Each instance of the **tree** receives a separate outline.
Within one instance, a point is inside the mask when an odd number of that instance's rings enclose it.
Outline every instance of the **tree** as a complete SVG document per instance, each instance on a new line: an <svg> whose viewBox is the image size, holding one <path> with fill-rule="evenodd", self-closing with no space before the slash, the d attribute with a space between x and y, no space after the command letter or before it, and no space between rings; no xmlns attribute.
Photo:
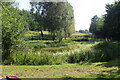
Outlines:
<svg viewBox="0 0 120 80"><path fill-rule="evenodd" d="M97 25L99 19L97 15L93 16L93 18L91 20L91 24L89 30L91 33L95 34Z"/></svg>
<svg viewBox="0 0 120 80"><path fill-rule="evenodd" d="M10 5L14 3L12 2L0 2L0 4L2 7L2 13L1 17L2 23L2 42L3 52L2 57L3 61L6 59L11 59L11 58L13 51L13 50L17 49L20 45L23 39L23 36L24 32L28 29L24 26L27 24L25 19L24 17L20 15L20 10L19 12L18 8L14 8L14 7Z"/></svg>
<svg viewBox="0 0 120 80"><path fill-rule="evenodd" d="M85 33L89 33L90 32L86 29L85 28Z"/></svg>
<svg viewBox="0 0 120 80"><path fill-rule="evenodd" d="M102 34L104 22L104 16L99 17L96 15L92 17L94 18L91 19L91 24L89 30L89 31L95 35L95 37L103 38L102 37L104 36Z"/></svg>
<svg viewBox="0 0 120 80"><path fill-rule="evenodd" d="M68 27L67 31L69 32L67 33L68 35L69 38L74 32L75 34L75 30L74 21L73 24L72 23L70 27Z"/></svg>
<svg viewBox="0 0 120 80"><path fill-rule="evenodd" d="M120 25L119 27L120 23L120 1L116 2L113 3L115 4L107 4L106 6L106 10L107 14L105 14L105 19L104 23L105 21L104 27L104 31L105 37L111 37L115 40L120 40L119 36L120 34Z"/></svg>
<svg viewBox="0 0 120 80"><path fill-rule="evenodd" d="M80 33L84 33L86 31L83 30L79 30Z"/></svg>
<svg viewBox="0 0 120 80"><path fill-rule="evenodd" d="M53 41L55 38L56 31L58 33L59 30L60 33L59 34L62 34L64 30L65 35L64 33L65 39L69 34L70 36L70 32L68 32L70 28L71 26L71 28L75 26L73 26L74 22L74 19L72 6L67 2L51 2L47 3L47 1L44 5L44 9L46 10L45 13L45 23L46 25L45 26L48 30L49 31L51 32L53 36ZM61 32L61 28L63 30L62 33ZM75 28L71 29L74 30L74 29Z"/></svg>
<svg viewBox="0 0 120 80"><path fill-rule="evenodd" d="M32 31L37 29L37 22L35 20L35 14L31 13L30 11L24 10L19 10L19 14L24 17L26 21L25 20L26 24L25 26L29 28L29 30L33 30Z"/></svg>
<svg viewBox="0 0 120 80"><path fill-rule="evenodd" d="M38 21L40 27L37 29L40 29L41 33L42 36L42 30L47 30L52 33L50 34L53 36L53 40L55 40L55 37L58 32L61 32L61 30L64 30L59 34L63 34L63 31L64 31L64 36L65 38L70 35L70 34L74 32L74 22L73 9L71 5L67 2L30 2L31 6L32 6L31 11L31 12L36 13L36 21ZM73 31L70 30L70 26L71 27ZM62 40L61 38L60 40Z"/></svg>
<svg viewBox="0 0 120 80"><path fill-rule="evenodd" d="M30 2L30 4L32 8L31 9L31 13L35 15L32 16L36 19L34 21L36 24L35 23L36 27L35 28L37 29L33 29L31 30L41 31L41 35L44 40L44 33L43 35L44 25L44 12L43 5L44 7L44 2Z"/></svg>

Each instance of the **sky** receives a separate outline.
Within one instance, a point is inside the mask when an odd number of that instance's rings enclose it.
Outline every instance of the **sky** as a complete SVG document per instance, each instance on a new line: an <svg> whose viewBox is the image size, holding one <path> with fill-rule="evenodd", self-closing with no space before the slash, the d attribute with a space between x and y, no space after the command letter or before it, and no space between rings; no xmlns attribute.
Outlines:
<svg viewBox="0 0 120 80"><path fill-rule="evenodd" d="M105 14L105 5L109 3L110 3L110 4L114 2L116 0L67 0L73 7L74 12L75 24L75 30L77 30L77 31L81 29L82 30L88 29L88 31L90 26L91 20L91 18L95 15L101 16L101 15ZM19 3L19 8L22 9L29 10L30 9L29 0L17 0L15 1Z"/></svg>

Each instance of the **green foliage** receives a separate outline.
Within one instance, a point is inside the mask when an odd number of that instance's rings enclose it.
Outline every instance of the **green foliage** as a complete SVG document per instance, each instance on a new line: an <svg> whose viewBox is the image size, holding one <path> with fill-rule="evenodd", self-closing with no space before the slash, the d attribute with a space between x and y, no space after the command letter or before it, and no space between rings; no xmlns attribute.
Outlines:
<svg viewBox="0 0 120 80"><path fill-rule="evenodd" d="M18 8L13 8L11 5L11 7L9 6L14 3L9 2L2 2L0 3L2 6L2 14L1 18L2 22L2 39L3 53L3 57L2 55L3 60L7 59L11 59L10 58L15 48L16 50L23 42L23 38L24 40L23 35L24 33L27 29L28 28L24 26L27 24L25 18L21 15L20 14L20 10L16 9Z"/></svg>
<svg viewBox="0 0 120 80"><path fill-rule="evenodd" d="M120 1L116 1L118 2L114 2L114 4L110 4L106 5L106 10L107 14L105 16L105 20L104 31L105 37L111 37L115 40L120 40L119 38L120 32L120 26L119 28L120 22L120 14L119 16L120 12Z"/></svg>
<svg viewBox="0 0 120 80"><path fill-rule="evenodd" d="M56 56L58 55L54 55L51 53L52 54L46 53L35 53L33 54L32 52L26 53L28 52L24 52L24 53L20 51L15 51L15 52L12 56L13 61L9 62L11 61L7 60L2 64L9 64L24 65L43 65L48 64L46 65L55 64L60 64L65 62L64 57L63 59L62 55Z"/></svg>
<svg viewBox="0 0 120 80"><path fill-rule="evenodd" d="M71 39L64 41L62 41L64 37L70 36L76 36L70 34L74 33L74 27L73 10L71 5L67 2L59 2L61 3L53 2L47 3L46 1L45 3L39 2L40 3L35 2L31 3L32 8L31 12L30 12L23 10L22 11L16 8L13 8L13 6L11 6L12 2L2 2L0 4L2 7L1 11L2 11L1 15L2 25L2 36L3 42L2 40L3 52L3 64L7 64L28 65L42 65L46 64L50 65L53 64L72 63L89 62L109 61L113 59L120 58L120 44L119 42L115 42L109 41L100 42L97 44L94 42L98 40L82 37L80 36L87 35L89 34L82 34L76 38ZM107 14L100 18L96 16L94 16L91 20L90 32L92 32L97 37L113 37L113 39L120 40L116 37L118 37L120 33L119 24L119 12L120 5L119 7L120 2L116 2L115 4L109 5L106 6L107 12ZM30 30L36 30L40 32L35 32L24 35L27 29L28 26ZM42 41L35 42L29 41L25 43L24 42L24 37L28 37L28 40L40 40ZM56 41L52 42L47 41L43 41L41 39L45 40L50 39L54 39L52 40L58 39L59 42ZM47 34L43 36L43 30L45 29L52 33L51 34L47 33ZM78 41L89 41L85 43L81 43ZM95 44L91 44L92 40ZM110 20L114 22L109 22ZM41 35L38 33L41 32ZM37 10L32 10L35 9Z"/></svg>
<svg viewBox="0 0 120 80"><path fill-rule="evenodd" d="M120 26L119 28L120 22L120 14L119 16L120 12L120 1L117 1L112 4L107 4L106 7L106 14L100 18L96 16L94 16L91 20L91 22L90 29L89 29L91 33L93 33L96 37L103 38L112 38L114 40L120 40L119 36L120 34Z"/></svg>
<svg viewBox="0 0 120 80"><path fill-rule="evenodd" d="M93 18L91 19L91 23L89 31L94 34L96 31L97 24L98 20L98 16L97 15L93 16Z"/></svg>
<svg viewBox="0 0 120 80"><path fill-rule="evenodd" d="M61 42L65 35L63 34L65 34L64 29L60 29L59 31L56 31L56 36L59 41L60 42Z"/></svg>
<svg viewBox="0 0 120 80"><path fill-rule="evenodd" d="M47 45L43 43L32 43L28 46L35 49L38 49L46 47Z"/></svg>
<svg viewBox="0 0 120 80"><path fill-rule="evenodd" d="M93 16L93 18L91 20L91 24L89 30L91 33L95 35L95 37L101 37L99 38L103 37L103 36L102 32L104 23L104 17L102 16L103 17L99 17L97 15Z"/></svg>
<svg viewBox="0 0 120 80"><path fill-rule="evenodd" d="M60 43L59 42L28 42L28 46L30 49L33 49L33 51L37 52L36 51L39 51L42 50L42 51L50 51L51 52L63 51L63 50L66 50L66 48L64 46L68 46L68 44L66 42L60 42ZM63 46L63 47L62 47Z"/></svg>
<svg viewBox="0 0 120 80"><path fill-rule="evenodd" d="M36 30L38 26L37 24L38 24L35 20L35 14L34 14L29 11L25 10L21 10L19 14L25 18L25 22L27 22L25 26L29 28L29 30Z"/></svg>
<svg viewBox="0 0 120 80"><path fill-rule="evenodd" d="M67 43L63 42L59 42L61 43L54 43L48 44L48 46L53 47L58 47L63 46L67 46Z"/></svg>
<svg viewBox="0 0 120 80"><path fill-rule="evenodd" d="M36 19L39 23L41 27L41 28L39 27L38 29L42 29L41 32L42 35L42 30L48 30L50 33L51 31L51 34L54 41L56 36L57 38L60 41L58 42L62 41L63 36L64 37L66 37L71 36L69 35L75 31L74 27L73 23L74 25L74 19L72 6L67 2L30 2L30 3L32 7L31 11L37 14L34 15L36 15Z"/></svg>
<svg viewBox="0 0 120 80"><path fill-rule="evenodd" d="M66 37L70 37L74 32L75 34L75 29L74 24L75 23L71 24L69 28L68 27L67 32L68 36Z"/></svg>
<svg viewBox="0 0 120 80"><path fill-rule="evenodd" d="M108 61L118 58L119 60L120 53L119 55L120 49L120 45L119 47L120 43L118 42L98 42L100 43L90 44L77 44L79 43L73 44L66 44L69 46L63 47L62 48L63 44L58 43L58 45L52 45L48 44L50 45L43 44L43 45L37 43L33 46L36 47L33 49L37 49L36 51L32 50L32 49L28 51L27 50L23 52L21 51L15 51L13 55L12 56L12 61L7 60L3 63L6 64L11 64L28 65L43 65L48 64L50 65L55 64L70 63L74 63L89 62L93 62ZM57 46L62 46L60 47ZM42 48L41 50L39 49ZM43 48L44 47L46 48Z"/></svg>
<svg viewBox="0 0 120 80"><path fill-rule="evenodd" d="M68 56L68 63L78 63L82 61L85 61L85 55L87 54L83 54L86 52L79 52L77 53L76 51L76 53L69 55Z"/></svg>
<svg viewBox="0 0 120 80"><path fill-rule="evenodd" d="M44 10L43 9L43 3L45 2L41 3L43 2L36 3L38 2L30 2L31 7L31 11L30 11L32 14L33 15L32 18L34 18L34 21L31 22L34 23L34 26L29 28L32 30L39 31L41 32L41 36L43 40L44 38L43 30L45 30L47 29L43 26L45 25L44 20L44 16L42 15Z"/></svg>

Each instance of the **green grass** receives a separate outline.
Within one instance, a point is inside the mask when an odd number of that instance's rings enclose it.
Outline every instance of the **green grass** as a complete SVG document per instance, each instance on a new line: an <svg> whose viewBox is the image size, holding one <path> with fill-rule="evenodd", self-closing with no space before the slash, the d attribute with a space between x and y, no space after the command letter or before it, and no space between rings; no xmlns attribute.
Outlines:
<svg viewBox="0 0 120 80"><path fill-rule="evenodd" d="M60 42L60 43L52 41L53 40L30 40L25 42L27 43L29 48L34 48L35 50L39 50L39 49L43 50L47 50L48 47L49 49L48 48L48 52L49 50L50 49L56 49L54 51L58 49L56 48L60 48L61 50L61 47L65 46L69 45L68 44L67 42ZM43 48L45 49L40 49ZM64 47L64 48L65 48L66 47Z"/></svg>
<svg viewBox="0 0 120 80"><path fill-rule="evenodd" d="M26 33L31 34L40 34L40 31L29 31ZM43 31L43 34L51 34L47 31Z"/></svg>
<svg viewBox="0 0 120 80"><path fill-rule="evenodd" d="M120 42L115 41L111 41L105 42L107 41L101 41L97 39L88 39L91 41L82 41L84 42L75 41L73 40L78 40L82 38L80 37L76 38L72 38L74 39L67 38L67 40L63 40L63 41L59 43L55 40L56 41L49 40L27 40L26 42L28 45L28 50L24 51L14 51L14 53L11 58L11 62L10 60L6 60L6 61L2 63L6 64L10 64L7 66L4 65L2 66L3 70L3 75L1 76L5 77L6 75L11 76L17 76L21 78L120 78L120 60L118 59L120 55L119 53L120 51ZM28 37L32 36L36 36L35 39L37 39L39 32L35 31L28 31L28 33L24 35ZM74 37L87 35L89 34L87 34L76 33L71 36L75 36ZM50 37L48 32L43 31L45 32L43 33ZM96 63L90 63L92 62L98 62ZM108 62L103 62L105 61L110 61ZM38 66L33 66L33 65L37 65ZM69 64L72 63L74 64ZM22 66L17 66L20 65Z"/></svg>
<svg viewBox="0 0 120 80"><path fill-rule="evenodd" d="M41 32L39 31L28 31L24 34L25 40L42 40ZM51 39L51 36L49 32L47 31L43 31L44 37L44 39Z"/></svg>
<svg viewBox="0 0 120 80"><path fill-rule="evenodd" d="M89 34L81 33L74 33L70 36L72 37L81 36L87 35Z"/></svg>
<svg viewBox="0 0 120 80"><path fill-rule="evenodd" d="M120 68L117 66L107 67L104 65L110 63L108 62L99 62L97 63L83 63L82 65L80 64L70 64L54 65L48 65L36 66L30 65L32 66L26 66L22 65L24 66L8 65L9 66L3 65L2 68L3 72L2 73L2 77L9 76L16 76L22 78L120 78L119 72ZM113 61L112 64L116 62L114 61Z"/></svg>
<svg viewBox="0 0 120 80"><path fill-rule="evenodd" d="M119 55L120 57L119 51L120 53L120 43L115 41L101 41L98 39L85 38L81 37L76 37L78 38L71 38L73 39L68 38L65 41L63 38L63 41L59 43L56 39L55 41L49 40L30 40L26 41L27 45L26 51L14 51L14 52L11 56L11 60L7 60L2 63L7 64L29 65L42 65L47 64L51 65L54 64L71 63L78 63L83 61L88 62L86 61L93 62L108 61L116 58L120 58ZM31 35L35 36L36 35L38 37L39 32L35 31L28 31L28 36ZM90 41L78 41L82 39L87 39ZM45 32L43 33L47 34L49 33ZM79 35L84 35L80 33ZM87 33L86 35L88 35Z"/></svg>
<svg viewBox="0 0 120 80"><path fill-rule="evenodd" d="M63 40L62 42L59 43L59 42L58 42L55 40L54 42L53 40L28 40L28 41L25 41L27 43L28 47L30 47L30 48L35 48L37 50L37 49L40 50L41 49L41 50L46 50L49 51L49 48L51 52L51 48L53 50L53 49L56 49L54 51L57 50L57 51L60 49L61 50L61 48L65 48L64 50L67 49L66 47L73 44L76 44L77 42L71 41L71 39ZM44 49L41 49L41 48L44 48ZM48 49L48 50L47 49ZM57 49L58 49L58 50Z"/></svg>
<svg viewBox="0 0 120 80"><path fill-rule="evenodd" d="M25 34L24 36L28 37L33 36L38 36L38 34Z"/></svg>
<svg viewBox="0 0 120 80"><path fill-rule="evenodd" d="M25 35L24 35L26 39L27 37L26 41L27 39L30 40L42 40L41 33L40 31L27 31ZM92 36L90 34L80 33L74 33L70 36L72 38L79 37L88 36ZM52 40L52 35L51 37L50 32L46 31L43 31L45 41L46 40Z"/></svg>

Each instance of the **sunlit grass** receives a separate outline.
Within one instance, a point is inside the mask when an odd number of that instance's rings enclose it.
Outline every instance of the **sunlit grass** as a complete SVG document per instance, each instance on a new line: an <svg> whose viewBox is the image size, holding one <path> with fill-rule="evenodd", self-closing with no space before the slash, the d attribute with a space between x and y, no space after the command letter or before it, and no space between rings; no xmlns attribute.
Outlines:
<svg viewBox="0 0 120 80"><path fill-rule="evenodd" d="M35 43L44 42L55 42L52 40L29 40L25 42L31 43Z"/></svg>
<svg viewBox="0 0 120 80"><path fill-rule="evenodd" d="M3 77L5 77L7 75L12 76L16 76L22 78L101 78L99 77L104 78L120 78L120 75L116 72L120 69L116 66L112 67L108 67L102 66L107 63L109 62L100 62L98 63L85 64L85 63L81 65L82 64L70 64L54 65L48 65L36 66L30 65L32 66L24 66L26 65L20 66L14 66L16 65L8 66L4 66L4 65L2 66L3 70L2 78Z"/></svg>
<svg viewBox="0 0 120 80"><path fill-rule="evenodd" d="M31 34L40 34L42 32L38 31L29 31L26 33ZM47 31L43 31L43 34L51 34Z"/></svg>
<svg viewBox="0 0 120 80"><path fill-rule="evenodd" d="M71 37L82 36L89 35L85 33L73 33L71 36Z"/></svg>
<svg viewBox="0 0 120 80"><path fill-rule="evenodd" d="M38 36L38 34L26 34L23 36L27 37L34 36Z"/></svg>

